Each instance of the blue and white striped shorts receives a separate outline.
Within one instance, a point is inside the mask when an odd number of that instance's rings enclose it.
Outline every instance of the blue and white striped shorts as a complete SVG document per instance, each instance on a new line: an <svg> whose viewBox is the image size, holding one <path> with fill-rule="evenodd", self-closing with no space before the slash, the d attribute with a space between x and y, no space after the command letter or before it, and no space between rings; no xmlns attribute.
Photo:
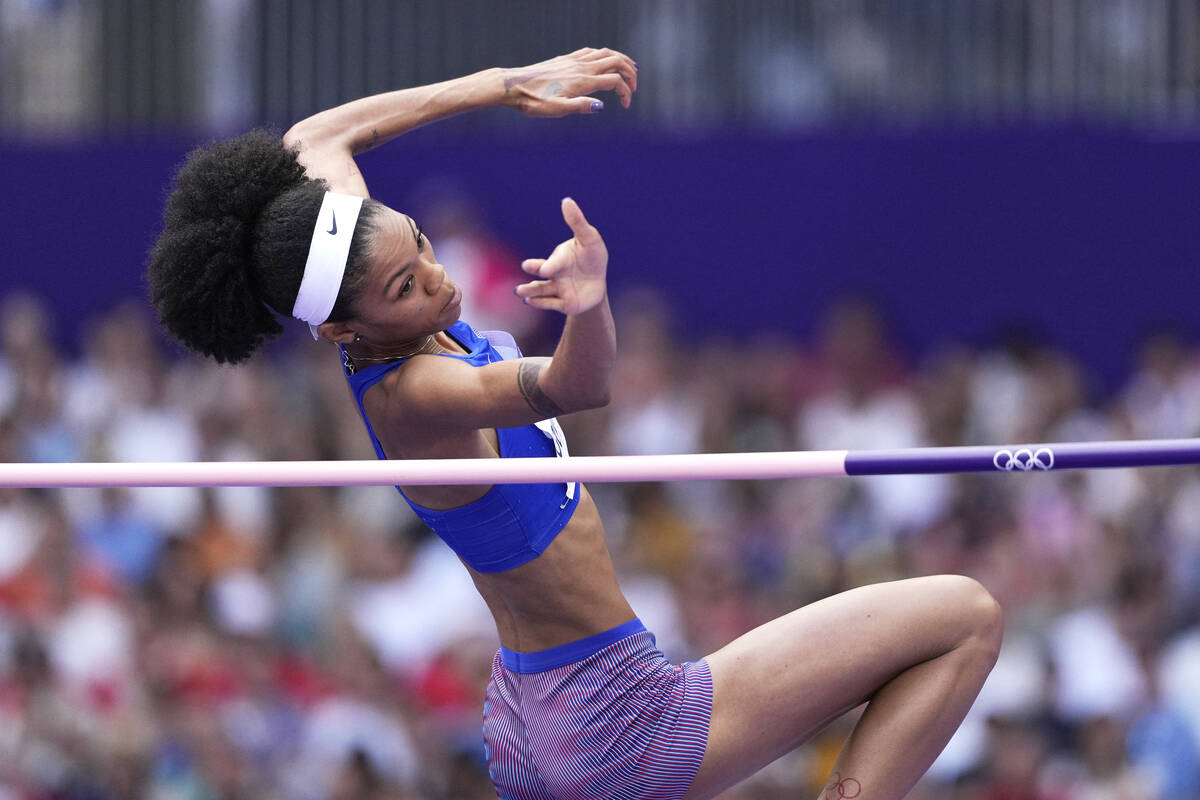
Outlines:
<svg viewBox="0 0 1200 800"><path fill-rule="evenodd" d="M485 706L483 731L489 771L500 798L507 800L615 800L682 798L693 781L705 752L712 709L712 678L706 661L672 665L656 647L653 635L636 619L615 628L571 644L534 653L518 653L502 648L494 660Z"/></svg>

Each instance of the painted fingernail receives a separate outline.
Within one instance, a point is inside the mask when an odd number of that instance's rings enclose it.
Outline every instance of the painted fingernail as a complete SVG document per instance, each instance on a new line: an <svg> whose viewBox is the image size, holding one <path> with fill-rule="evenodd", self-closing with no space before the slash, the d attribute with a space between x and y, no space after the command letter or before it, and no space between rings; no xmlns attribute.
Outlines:
<svg viewBox="0 0 1200 800"><path fill-rule="evenodd" d="M604 102L597 100L592 101L590 108L592 112L595 113L601 111L604 107Z"/></svg>

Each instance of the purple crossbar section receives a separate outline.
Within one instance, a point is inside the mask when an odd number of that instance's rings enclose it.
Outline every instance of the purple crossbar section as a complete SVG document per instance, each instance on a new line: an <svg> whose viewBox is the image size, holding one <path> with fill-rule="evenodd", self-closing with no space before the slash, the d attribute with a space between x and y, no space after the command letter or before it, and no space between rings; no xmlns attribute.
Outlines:
<svg viewBox="0 0 1200 800"><path fill-rule="evenodd" d="M848 452L845 463L846 475L876 475L984 472L1036 472L1053 470L1182 465L1200 464L1200 439L1108 441L1103 442L926 448L884 451Z"/></svg>

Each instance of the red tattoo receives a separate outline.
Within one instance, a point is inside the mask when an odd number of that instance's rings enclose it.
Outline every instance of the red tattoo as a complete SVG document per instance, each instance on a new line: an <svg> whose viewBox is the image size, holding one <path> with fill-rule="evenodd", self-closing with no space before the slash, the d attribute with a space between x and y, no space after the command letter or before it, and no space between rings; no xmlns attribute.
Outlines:
<svg viewBox="0 0 1200 800"><path fill-rule="evenodd" d="M831 800L850 800L857 797L861 792L861 785L859 781L851 777L842 778L839 773L834 773L832 782L825 790L825 797Z"/></svg>

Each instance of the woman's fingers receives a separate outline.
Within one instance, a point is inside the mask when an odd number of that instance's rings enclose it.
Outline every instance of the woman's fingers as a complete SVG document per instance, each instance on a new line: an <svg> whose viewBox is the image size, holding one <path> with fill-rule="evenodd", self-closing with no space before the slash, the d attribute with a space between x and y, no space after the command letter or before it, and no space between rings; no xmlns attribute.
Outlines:
<svg viewBox="0 0 1200 800"><path fill-rule="evenodd" d="M572 198L566 197L562 199L561 207L564 220L578 239L584 244L599 236L597 230L589 224L577 202Z"/></svg>
<svg viewBox="0 0 1200 800"><path fill-rule="evenodd" d="M516 71L505 80L506 94L515 89L515 93L506 101L528 115L543 117L558 117L570 114L596 114L604 108L604 101L587 95L600 91L614 91L623 107L630 107L633 94L637 88L637 66L626 54L609 49L583 48L574 52Z"/></svg>
<svg viewBox="0 0 1200 800"><path fill-rule="evenodd" d="M633 90L622 75L614 72L588 78L585 85L588 92L598 90L608 90L616 93L623 107L628 108L632 100Z"/></svg>
<svg viewBox="0 0 1200 800"><path fill-rule="evenodd" d="M550 310L562 312L566 307L566 300L558 294L559 287L552 281L546 280L533 281L517 286L515 292L528 306L543 310Z"/></svg>
<svg viewBox="0 0 1200 800"><path fill-rule="evenodd" d="M564 116L568 114L596 114L603 110L605 104L601 100L588 96L568 98L555 98L547 101L554 111L547 116Z"/></svg>
<svg viewBox="0 0 1200 800"><path fill-rule="evenodd" d="M526 300L527 305L542 310L548 310L564 312L566 307L564 299L553 296L547 297L531 297Z"/></svg>
<svg viewBox="0 0 1200 800"><path fill-rule="evenodd" d="M588 221L576 201L569 197L562 199L561 207L564 220L574 234L572 238L560 243L547 259L527 259L520 263L522 270L538 279L517 286L514 291L526 303L535 307L561 311L578 306L576 278L587 280L602 279L607 255L600 234ZM552 297L556 303L547 303Z"/></svg>
<svg viewBox="0 0 1200 800"><path fill-rule="evenodd" d="M556 294L557 290L552 281L546 280L541 280L518 285L514 292L520 297L524 299L547 297Z"/></svg>
<svg viewBox="0 0 1200 800"><path fill-rule="evenodd" d="M565 84L565 91L554 97L544 97L541 101L545 104L541 113L546 116L562 116L573 113L582 114L590 114L599 113L604 107L603 101L589 95L598 91L612 91L617 94L619 101L624 108L631 106L633 90L623 76L614 72L594 75L581 74L574 77Z"/></svg>
<svg viewBox="0 0 1200 800"><path fill-rule="evenodd" d="M527 273L543 279L551 279L563 270L565 265L569 264L573 259L572 252L575 240L570 239L558 245L547 259L528 259L521 263L522 269Z"/></svg>
<svg viewBox="0 0 1200 800"><path fill-rule="evenodd" d="M632 92L637 90L637 68L631 58L618 53L609 56L590 63L589 68L595 74L613 73L619 75L627 85Z"/></svg>

